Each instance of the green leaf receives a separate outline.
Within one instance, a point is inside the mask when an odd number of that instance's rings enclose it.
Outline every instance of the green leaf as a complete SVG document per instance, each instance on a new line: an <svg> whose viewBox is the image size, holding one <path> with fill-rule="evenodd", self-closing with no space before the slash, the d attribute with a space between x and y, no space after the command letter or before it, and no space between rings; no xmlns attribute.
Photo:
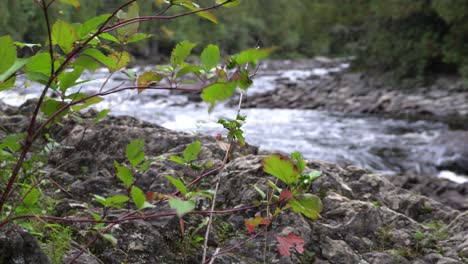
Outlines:
<svg viewBox="0 0 468 264"><path fill-rule="evenodd" d="M138 209L140 209L144 208L146 199L146 197L143 191L139 188L135 186L132 186L131 190L131 194L133 202L134 202Z"/></svg>
<svg viewBox="0 0 468 264"><path fill-rule="evenodd" d="M171 64L174 68L181 64L191 53L192 49L196 46L196 44L191 42L185 41L183 41L176 45L171 54L171 56L170 60Z"/></svg>
<svg viewBox="0 0 468 264"><path fill-rule="evenodd" d="M237 64L242 65L248 63L256 64L258 60L268 57L272 50L273 49L258 49L252 48L254 49L249 49L242 52L237 56L235 60Z"/></svg>
<svg viewBox="0 0 468 264"><path fill-rule="evenodd" d="M286 157L278 155L271 155L263 160L264 171L269 174L273 175L282 181L287 184L290 184L300 177L299 172L297 168L291 160Z"/></svg>
<svg viewBox="0 0 468 264"><path fill-rule="evenodd" d="M38 53L32 57L30 59L26 66L26 73L40 73L46 75L44 76L49 76L51 73L51 61L49 53L45 53L42 52Z"/></svg>
<svg viewBox="0 0 468 264"><path fill-rule="evenodd" d="M318 196L311 194L304 194L298 199L293 199L289 201L289 203L294 211L302 214L312 219L318 219L320 213L322 209L322 204L320 199Z"/></svg>
<svg viewBox="0 0 468 264"><path fill-rule="evenodd" d="M217 66L219 64L220 60L220 51L218 47L210 44L203 51L201 55L201 62L204 67L208 70L213 68Z"/></svg>
<svg viewBox="0 0 468 264"><path fill-rule="evenodd" d="M296 161L297 168L298 168L301 173L305 168L305 162L301 154L302 153L297 152L293 152L292 154L291 152L291 158Z"/></svg>
<svg viewBox="0 0 468 264"><path fill-rule="evenodd" d="M140 87L148 87L152 84L158 83L160 81L164 78L164 75L161 74L156 72L145 72L137 78L137 85ZM142 89L138 89L138 93L140 93L144 91L146 89L140 88Z"/></svg>
<svg viewBox="0 0 468 264"><path fill-rule="evenodd" d="M107 240L115 247L117 245L118 241L113 235L109 234L101 234L102 237Z"/></svg>
<svg viewBox="0 0 468 264"><path fill-rule="evenodd" d="M216 83L207 87L207 88L203 89L201 96L202 100L211 104L212 108L216 102L217 101L222 101L227 99L234 94L236 87L236 83L233 82L229 83Z"/></svg>
<svg viewBox="0 0 468 264"><path fill-rule="evenodd" d="M178 190L184 195L187 193L187 189L183 182L179 179L174 178L168 175L165 176L177 189Z"/></svg>
<svg viewBox="0 0 468 264"><path fill-rule="evenodd" d="M26 206L27 207L31 207L36 203L39 201L40 193L40 191L36 188L34 188L26 195L23 201L23 202Z"/></svg>
<svg viewBox="0 0 468 264"><path fill-rule="evenodd" d="M237 80L237 83L240 88L244 90L247 90L253 83L252 79L250 78L249 73L247 70L241 70L239 73Z"/></svg>
<svg viewBox="0 0 468 264"><path fill-rule="evenodd" d="M52 99L48 98L50 99L45 100L43 104L41 106L41 111L47 115L49 117L50 117L55 114L58 110L65 106L66 104L65 102L59 101ZM63 117L67 112L68 111L63 111L59 116L58 114L57 118Z"/></svg>
<svg viewBox="0 0 468 264"><path fill-rule="evenodd" d="M190 73L194 73L195 75L199 75L199 72L202 68L200 66L192 65L186 64L188 65L184 65L178 72L177 71L176 78L179 78L185 75Z"/></svg>
<svg viewBox="0 0 468 264"><path fill-rule="evenodd" d="M183 157L187 163L197 159L197 157L201 149L201 142L199 141L195 141L187 146L183 152Z"/></svg>
<svg viewBox="0 0 468 264"><path fill-rule="evenodd" d="M6 81L4 82L0 81L0 91L1 91L5 90L10 89L10 88L15 86L16 77L12 77L10 78Z"/></svg>
<svg viewBox="0 0 468 264"><path fill-rule="evenodd" d="M70 72L65 72L59 75L58 79L59 81L60 90L64 93L67 89L76 85L76 81L82 74L84 70L84 68L79 66L76 66L74 70Z"/></svg>
<svg viewBox="0 0 468 264"><path fill-rule="evenodd" d="M138 138L140 139L135 139L133 140L127 145L126 150L126 156L132 165L134 167L138 166L145 158L144 146L145 142L143 138Z"/></svg>
<svg viewBox="0 0 468 264"><path fill-rule="evenodd" d="M94 124L98 124L97 123L108 115L110 111L109 109L103 109L105 110L101 110L97 115L93 122Z"/></svg>
<svg viewBox="0 0 468 264"><path fill-rule="evenodd" d="M0 144L0 149L8 148L13 151L18 151L21 147L20 141L24 138L24 134L11 134L4 138L3 138Z"/></svg>
<svg viewBox="0 0 468 264"><path fill-rule="evenodd" d="M97 195L93 195L94 199L101 204L106 207L107 207L106 197L105 199L104 197Z"/></svg>
<svg viewBox="0 0 468 264"><path fill-rule="evenodd" d="M106 200L106 205L107 207L116 206L120 205L127 202L129 199L129 197L122 195L114 195L116 196L108 197Z"/></svg>
<svg viewBox="0 0 468 264"><path fill-rule="evenodd" d="M129 6L128 11L127 13L121 11L117 14L119 19L126 20L127 20L140 17L139 16L139 6L136 1ZM139 23L134 23L118 28L117 31L119 35L126 39L134 34L138 32Z"/></svg>
<svg viewBox="0 0 468 264"><path fill-rule="evenodd" d="M80 8L80 0L60 0L60 2L68 4L74 6L76 8Z"/></svg>
<svg viewBox="0 0 468 264"><path fill-rule="evenodd" d="M75 66L80 66L93 72L100 67L99 63L98 63L93 59L87 56L82 56L77 59L74 61Z"/></svg>
<svg viewBox="0 0 468 264"><path fill-rule="evenodd" d="M66 53L70 53L73 49L74 44L78 39L78 34L73 26L62 20L57 20L59 21L55 22L52 28L52 41L53 45L57 45Z"/></svg>
<svg viewBox="0 0 468 264"><path fill-rule="evenodd" d="M132 184L134 179L133 174L131 170L125 166L121 166L117 161L114 161L114 164L117 170L117 175L119 179L123 182L126 187L130 187Z"/></svg>
<svg viewBox="0 0 468 264"><path fill-rule="evenodd" d="M185 165L184 166L186 165L186 161L181 157L175 155L171 155L169 158L169 160L170 160L181 165Z"/></svg>
<svg viewBox="0 0 468 264"><path fill-rule="evenodd" d="M109 33L103 33L99 35L99 37L112 42L116 43L120 43L119 39L118 39L113 35Z"/></svg>
<svg viewBox="0 0 468 264"><path fill-rule="evenodd" d="M139 166L138 171L142 172L146 172L149 168L152 162L151 160L146 160L146 161L142 163L140 167Z"/></svg>
<svg viewBox="0 0 468 264"><path fill-rule="evenodd" d="M0 38L0 74L1 74L5 72L12 67L15 62L17 58L17 55L16 48L11 37L9 36L4 36Z"/></svg>
<svg viewBox="0 0 468 264"><path fill-rule="evenodd" d="M87 37L87 34L92 33L93 33L99 29L100 25L106 21L111 15L109 14L104 14L99 16L91 18L83 23L79 31L79 36L82 37Z"/></svg>
<svg viewBox="0 0 468 264"><path fill-rule="evenodd" d="M99 62L103 64L109 68L116 68L117 66L116 62L111 58L105 55L100 51L96 49L92 48L84 51L82 54L90 57L93 58Z"/></svg>
<svg viewBox="0 0 468 264"><path fill-rule="evenodd" d="M152 34L138 33L135 34L131 36L131 37L127 39L126 43L128 44L138 42L145 39L149 38L153 36Z"/></svg>
<svg viewBox="0 0 468 264"><path fill-rule="evenodd" d="M17 59L11 67L1 74L0 75L0 83L4 82L4 81L15 73L20 69L26 64L29 62L29 59ZM0 59L0 64L2 63ZM1 50L0 52L1 54Z"/></svg>
<svg viewBox="0 0 468 264"><path fill-rule="evenodd" d="M196 205L195 201L189 200L190 201L185 201L173 198L171 198L170 200L169 198L169 203L170 207L176 210L176 213L179 218L180 218L184 215L194 210Z"/></svg>

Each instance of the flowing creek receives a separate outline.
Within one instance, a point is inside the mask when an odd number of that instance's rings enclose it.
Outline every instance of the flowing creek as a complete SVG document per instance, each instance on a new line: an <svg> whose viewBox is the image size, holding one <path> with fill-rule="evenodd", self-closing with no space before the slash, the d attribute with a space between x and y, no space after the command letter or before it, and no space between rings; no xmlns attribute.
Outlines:
<svg viewBox="0 0 468 264"><path fill-rule="evenodd" d="M259 146L261 150L286 152L299 151L307 158L327 161L344 165L359 165L371 170L386 174L403 173L434 174L459 182L467 182L468 178L448 171L438 171L436 168L443 158L441 149L432 143L437 136L449 130L448 126L442 123L419 121L412 122L404 120L363 116L352 116L341 113L334 113L309 110L275 109L242 109L241 113L248 116L244 127L246 142ZM218 118L235 118L237 109L221 104L209 115L206 103L190 101L186 95L172 94L168 91L146 91L138 95L135 91L127 91L107 96L105 100L95 106L99 109L111 109L112 115L131 115L143 120L158 124L170 129L192 133L201 133L215 136L219 133L225 134L221 125L217 124ZM287 78L292 81L298 78L305 78L314 75L318 81L333 72L339 71L348 66L343 64L334 68L319 68L311 70L295 70L269 71L265 74L257 76L253 87L249 88L248 93L261 95L263 91L274 89L276 78ZM0 100L8 104L18 106L28 99L39 95L40 87L33 84L25 89L13 89L6 92L0 92ZM108 75L104 69L84 77L93 80L77 88L82 92L90 93L98 91L100 86ZM124 77L120 73L114 75L105 87L114 87L122 84Z"/></svg>

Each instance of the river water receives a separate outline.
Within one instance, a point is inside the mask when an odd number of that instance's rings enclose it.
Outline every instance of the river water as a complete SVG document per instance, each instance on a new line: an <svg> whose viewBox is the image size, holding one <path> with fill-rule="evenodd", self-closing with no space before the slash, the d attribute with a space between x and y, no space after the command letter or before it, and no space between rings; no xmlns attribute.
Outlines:
<svg viewBox="0 0 468 264"><path fill-rule="evenodd" d="M468 178L446 171L439 171L435 168L443 159L442 150L431 143L435 138L449 129L446 124L422 121L412 121L363 116L352 116L344 114L309 110L277 109L242 109L241 113L248 116L244 128L246 140L249 144L258 145L260 149L288 153L299 150L306 158L328 161L344 165L355 164L384 174L405 173L428 174L438 175L459 182L465 182ZM218 105L212 113L208 113L208 107L205 103L189 101L188 97L180 94L174 95L167 91L146 91L138 95L135 90L107 96L104 101L95 106L99 109L111 109L112 115L129 115L158 124L170 129L192 133L200 133L214 136L219 133L226 134L217 122L218 118L235 118L237 110L224 104ZM318 81L332 73L345 69L348 65L342 64L336 67L294 70L269 71L256 77L254 84L247 92L259 96L264 92L275 88L275 80L279 78L293 81L300 78L316 77ZM19 105L29 98L37 96L40 90L39 86L33 84L25 89L15 89L0 93L0 100L11 105ZM89 93L98 91L108 74L104 69L83 77L93 80L75 89ZM122 85L124 77L121 73L112 76L104 89ZM144 70L136 67L136 71Z"/></svg>

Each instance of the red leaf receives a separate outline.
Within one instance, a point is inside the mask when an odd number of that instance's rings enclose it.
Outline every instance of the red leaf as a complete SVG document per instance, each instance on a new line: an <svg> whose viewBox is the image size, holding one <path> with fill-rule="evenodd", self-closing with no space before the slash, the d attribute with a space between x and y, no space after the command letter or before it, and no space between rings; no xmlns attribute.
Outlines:
<svg viewBox="0 0 468 264"><path fill-rule="evenodd" d="M280 194L280 199L293 199L294 197L294 196L289 190L285 189L283 189Z"/></svg>
<svg viewBox="0 0 468 264"><path fill-rule="evenodd" d="M278 246L278 250L281 255L286 256L290 256L290 248L294 246L294 247L299 254L302 254L304 251L304 241L301 237L296 235L292 232L287 237L279 236L275 236L280 245Z"/></svg>
<svg viewBox="0 0 468 264"><path fill-rule="evenodd" d="M254 232L256 227L260 225L264 225L268 226L271 222L270 219L261 217L260 213L257 213L254 219L244 220L244 222L247 228L249 233L253 233Z"/></svg>
<svg viewBox="0 0 468 264"><path fill-rule="evenodd" d="M146 201L150 202L156 199L157 195L158 194L150 191L149 190L146 194Z"/></svg>

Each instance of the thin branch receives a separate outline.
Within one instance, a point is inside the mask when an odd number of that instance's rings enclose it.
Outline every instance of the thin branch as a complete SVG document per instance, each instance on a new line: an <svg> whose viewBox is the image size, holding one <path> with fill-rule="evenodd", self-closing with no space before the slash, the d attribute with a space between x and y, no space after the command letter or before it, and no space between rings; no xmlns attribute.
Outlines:
<svg viewBox="0 0 468 264"><path fill-rule="evenodd" d="M143 16L119 22L112 26L109 26L102 30L102 33L112 31L123 26L129 25L130 24L148 21L153 20L169 20L177 18L194 14L218 8L232 1L233 0L227 0L227 1L207 7L196 10L186 12L173 15L163 16L159 15L147 16Z"/></svg>

